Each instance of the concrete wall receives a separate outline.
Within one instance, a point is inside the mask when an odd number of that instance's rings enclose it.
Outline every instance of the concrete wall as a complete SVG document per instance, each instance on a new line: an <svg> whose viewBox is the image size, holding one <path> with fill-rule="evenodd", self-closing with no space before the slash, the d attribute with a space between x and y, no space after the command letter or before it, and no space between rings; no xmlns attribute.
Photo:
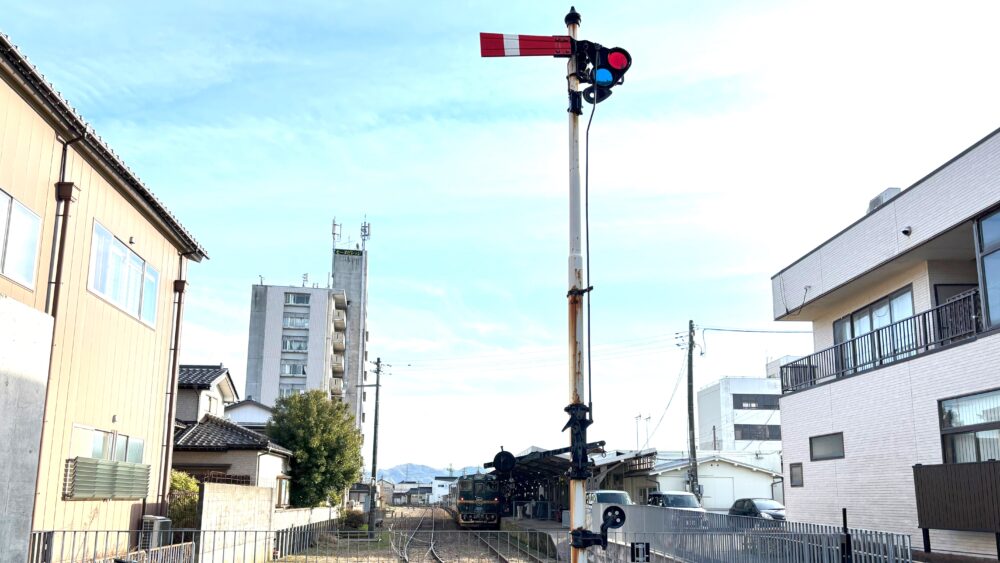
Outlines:
<svg viewBox="0 0 1000 563"><path fill-rule="evenodd" d="M842 508L847 508L850 526L910 534L919 545L912 470L914 464L939 464L943 462L938 409L939 399L994 389L998 386L997 367L1000 363L1000 337L991 334L975 341L782 397L785 498L789 519L838 525ZM934 550L957 551L991 557L997 557L995 538L990 534L933 530L930 535ZM809 437L835 432L843 432L845 455L843 459L810 462ZM804 487L791 487L787 469L790 463L802 463Z"/></svg>
<svg viewBox="0 0 1000 563"><path fill-rule="evenodd" d="M204 483L201 487L200 497L201 531L214 530L211 539L204 540L199 561L207 563L221 563L270 560L274 534L269 533L271 529L271 518L274 502L272 489L256 487L211 483ZM209 537L203 533L203 538Z"/></svg>
<svg viewBox="0 0 1000 563"><path fill-rule="evenodd" d="M207 483L202 485L200 501L202 518L201 530L215 530L215 533L204 533L200 561L215 563L270 561L275 531L313 523L324 522L338 517L337 508L274 509L275 490L271 488Z"/></svg>
<svg viewBox="0 0 1000 563"><path fill-rule="evenodd" d="M324 522L335 519L339 517L339 507L317 507L315 508L289 509L275 509L272 515L272 530L280 530L315 523Z"/></svg>
<svg viewBox="0 0 1000 563"><path fill-rule="evenodd" d="M1000 136L993 135L945 168L907 190L879 209L772 278L774 318L783 317L788 309L795 309L802 302L805 285L811 286L807 302L843 284L870 269L903 253L966 221L1000 201L1000 151ZM909 237L900 233L904 226L912 226L912 233Z"/></svg>
<svg viewBox="0 0 1000 563"><path fill-rule="evenodd" d="M332 323L333 300L329 288L254 285L252 291L246 396L271 407L279 397L279 387L281 382L304 384L308 390L318 389L328 391L331 374L331 335L335 329ZM281 359L303 361L307 364L306 375L302 377L280 377ZM305 313L309 315L308 329L284 329L283 324L284 312ZM282 336L298 336L307 338L307 352L282 352ZM310 295L310 303L306 305L285 305L285 293L302 293Z"/></svg>
<svg viewBox="0 0 1000 563"><path fill-rule="evenodd" d="M356 387L364 383L366 352L366 338L367 330L366 317L367 251L362 251L361 255L334 254L333 286L344 290L348 301L346 339L344 385L343 400L348 404L355 419L357 428L362 428L364 405L362 389Z"/></svg>
<svg viewBox="0 0 1000 563"><path fill-rule="evenodd" d="M720 391L721 382L717 382L697 392L697 413L698 449L718 449L713 444L713 426L716 430L716 434L718 438L722 437L723 418L722 413Z"/></svg>
<svg viewBox="0 0 1000 563"><path fill-rule="evenodd" d="M52 317L0 294L0 390L0 456L0 545L5 546L4 556L13 561L27 560L27 546L32 526L31 519L38 459L38 449L43 413L52 337Z"/></svg>

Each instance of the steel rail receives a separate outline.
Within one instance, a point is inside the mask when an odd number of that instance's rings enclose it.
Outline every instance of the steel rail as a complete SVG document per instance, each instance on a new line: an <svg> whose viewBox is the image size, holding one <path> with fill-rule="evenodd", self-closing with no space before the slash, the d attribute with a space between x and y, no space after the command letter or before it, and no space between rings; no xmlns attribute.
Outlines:
<svg viewBox="0 0 1000 563"><path fill-rule="evenodd" d="M537 563L545 563L542 559L536 556L523 548L519 545L513 543L513 548L518 552L517 555L518 559L513 561L507 556L505 556L500 552L499 547L495 546L481 533L476 532L476 537L494 553L501 562L506 563L516 563L522 556L532 562Z"/></svg>

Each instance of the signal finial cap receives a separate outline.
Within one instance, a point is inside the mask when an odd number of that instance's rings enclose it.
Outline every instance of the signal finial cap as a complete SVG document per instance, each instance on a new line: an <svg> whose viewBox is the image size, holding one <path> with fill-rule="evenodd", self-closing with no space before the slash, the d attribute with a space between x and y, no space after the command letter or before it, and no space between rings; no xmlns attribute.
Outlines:
<svg viewBox="0 0 1000 563"><path fill-rule="evenodd" d="M566 15L564 21L567 26L572 25L580 25L582 18L580 14L575 10L575 7L571 6L570 12Z"/></svg>

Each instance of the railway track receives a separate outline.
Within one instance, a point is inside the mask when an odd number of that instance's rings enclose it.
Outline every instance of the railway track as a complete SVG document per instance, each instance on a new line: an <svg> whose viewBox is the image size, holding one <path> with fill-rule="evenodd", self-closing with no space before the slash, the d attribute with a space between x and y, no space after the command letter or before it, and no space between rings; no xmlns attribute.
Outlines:
<svg viewBox="0 0 1000 563"><path fill-rule="evenodd" d="M393 551L400 561L407 563L454 563L477 562L528 563L545 563L554 561L554 554L548 558L535 553L528 547L526 538L520 533L489 531L470 531L457 529L452 517L442 509L429 508L414 516L404 519L395 525Z"/></svg>
<svg viewBox="0 0 1000 563"><path fill-rule="evenodd" d="M491 539L491 533L476 532L475 534L478 540L490 550L491 556L495 556L497 560L506 563L544 563L544 560L536 556L519 546L510 543L504 544L499 534L493 534Z"/></svg>

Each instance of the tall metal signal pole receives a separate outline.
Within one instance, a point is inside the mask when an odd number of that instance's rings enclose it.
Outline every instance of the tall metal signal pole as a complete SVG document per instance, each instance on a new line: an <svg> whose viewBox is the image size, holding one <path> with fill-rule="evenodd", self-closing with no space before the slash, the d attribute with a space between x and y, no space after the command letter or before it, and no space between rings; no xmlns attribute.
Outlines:
<svg viewBox="0 0 1000 563"><path fill-rule="evenodd" d="M586 428L591 422L587 417L588 408L583 404L584 390L583 367L583 297L584 293L581 220L582 216L580 181L579 124L580 113L572 110L568 112L569 168L569 258L568 262L569 380L569 393L570 403L567 409L573 421L581 425L585 436ZM570 482L570 529L575 530L585 527L585 477L577 473L575 467ZM579 80L576 57L569 57L567 64L568 91L572 107L576 105L574 100L579 94ZM581 17L572 7L564 19L570 39L577 40ZM573 455L586 457L586 445L579 443L575 428L571 428L570 445L574 450ZM572 563L587 563L587 549L571 547L571 559Z"/></svg>
<svg viewBox="0 0 1000 563"><path fill-rule="evenodd" d="M564 409L569 415L569 420L562 430L570 429L571 462L569 495L572 563L587 563L586 548L595 544L606 548L608 527L617 528L624 524L624 512L619 508L606 510L600 536L585 529L585 484L590 472L588 447L602 444L587 444L587 427L593 423L590 407L584 402L583 296L592 289L584 285L579 143L580 139L580 118L583 100L595 105L608 98L614 86L623 82L624 75L631 65L631 56L623 49L616 47L608 49L596 43L577 40L581 17L572 6L564 20L568 36L545 36L487 33L480 34L481 53L483 57L505 57L538 56L567 57L569 168L569 204L568 315L569 405ZM581 81L592 85L581 92Z"/></svg>

